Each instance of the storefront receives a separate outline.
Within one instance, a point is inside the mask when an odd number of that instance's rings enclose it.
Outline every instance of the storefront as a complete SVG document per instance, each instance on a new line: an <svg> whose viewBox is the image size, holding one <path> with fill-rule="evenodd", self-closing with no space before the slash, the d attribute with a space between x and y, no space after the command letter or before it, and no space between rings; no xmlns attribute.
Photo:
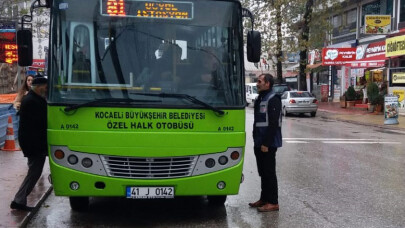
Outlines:
<svg viewBox="0 0 405 228"><path fill-rule="evenodd" d="M337 102L339 101L341 95L343 95L346 90L350 85L350 73L349 68L345 66L348 62L352 62L356 60L356 48L323 48L322 53L322 65L329 67L328 77L329 93L329 100Z"/></svg>
<svg viewBox="0 0 405 228"><path fill-rule="evenodd" d="M398 107L401 114L405 113L405 102L404 98L405 88L405 28L398 33L391 35L386 39L386 56L389 60L389 70L388 68L389 76L388 93L393 94L398 96Z"/></svg>
<svg viewBox="0 0 405 228"><path fill-rule="evenodd" d="M356 51L356 60L349 62L345 65L348 69L350 77L350 85L354 86L355 90L358 91L362 89L367 83L371 82L375 82L380 88L387 84L387 73L385 53L385 40L361 45L357 46Z"/></svg>

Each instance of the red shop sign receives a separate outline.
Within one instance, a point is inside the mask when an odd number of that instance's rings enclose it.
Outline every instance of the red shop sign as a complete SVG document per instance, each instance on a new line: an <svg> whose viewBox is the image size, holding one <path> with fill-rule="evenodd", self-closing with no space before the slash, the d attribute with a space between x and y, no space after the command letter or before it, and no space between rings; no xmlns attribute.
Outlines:
<svg viewBox="0 0 405 228"><path fill-rule="evenodd" d="M33 59L32 67L45 68L45 59Z"/></svg>
<svg viewBox="0 0 405 228"><path fill-rule="evenodd" d="M343 65L347 62L356 60L356 48L323 48L322 51L322 65L326 66L333 65Z"/></svg>

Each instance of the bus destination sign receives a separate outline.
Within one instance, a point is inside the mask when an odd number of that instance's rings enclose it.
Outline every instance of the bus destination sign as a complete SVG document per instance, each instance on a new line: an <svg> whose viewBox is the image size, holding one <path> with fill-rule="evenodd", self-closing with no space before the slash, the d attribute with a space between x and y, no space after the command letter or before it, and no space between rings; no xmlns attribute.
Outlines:
<svg viewBox="0 0 405 228"><path fill-rule="evenodd" d="M154 18L169 19L193 19L193 3L189 2L160 1L154 1L132 0L101 0L101 14L105 16L130 17Z"/></svg>

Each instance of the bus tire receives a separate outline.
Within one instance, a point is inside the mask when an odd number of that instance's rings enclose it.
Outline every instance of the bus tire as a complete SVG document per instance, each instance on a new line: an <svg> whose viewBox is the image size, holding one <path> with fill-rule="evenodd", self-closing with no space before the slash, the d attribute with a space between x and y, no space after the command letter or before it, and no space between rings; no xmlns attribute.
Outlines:
<svg viewBox="0 0 405 228"><path fill-rule="evenodd" d="M227 195L209 195L211 196L207 196L207 197L209 204L217 206L225 205L224 204L227 198Z"/></svg>
<svg viewBox="0 0 405 228"><path fill-rule="evenodd" d="M89 197L69 197L70 205L72 210L77 211L86 211L88 209L89 205Z"/></svg>

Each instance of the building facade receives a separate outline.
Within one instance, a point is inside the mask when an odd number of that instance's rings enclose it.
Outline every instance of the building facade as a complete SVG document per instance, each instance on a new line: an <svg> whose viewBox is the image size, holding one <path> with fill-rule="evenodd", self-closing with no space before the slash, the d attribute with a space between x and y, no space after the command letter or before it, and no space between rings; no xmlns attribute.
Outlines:
<svg viewBox="0 0 405 228"><path fill-rule="evenodd" d="M403 97L405 81L392 81L392 75L395 71L394 77L401 79L402 73L405 66L405 50L399 50L386 56L387 42L398 44L395 49L405 48L405 40L402 46L402 35L405 34L405 0L341 0L341 9L331 17L331 22L333 29L329 37L329 43L326 47L329 52L325 51L321 59L335 58L335 52L344 53L342 58L349 58L348 54L355 52L351 59L346 59L340 62L330 62L324 65L328 67L327 73L319 76L318 80L327 83L329 91L328 95L330 101L339 101L339 97L344 94L349 86L354 86L356 90L360 90L365 86L367 82L376 82L381 90L386 88L386 93L399 95L402 94L401 112L405 112Z"/></svg>

